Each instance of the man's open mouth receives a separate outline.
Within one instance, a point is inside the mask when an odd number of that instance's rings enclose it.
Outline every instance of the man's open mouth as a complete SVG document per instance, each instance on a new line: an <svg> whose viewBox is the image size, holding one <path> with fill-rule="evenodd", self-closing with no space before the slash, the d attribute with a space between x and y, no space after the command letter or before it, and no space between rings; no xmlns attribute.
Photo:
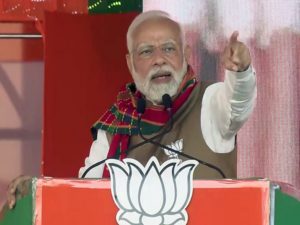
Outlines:
<svg viewBox="0 0 300 225"><path fill-rule="evenodd" d="M169 72L160 72L162 73L158 73L152 76L151 79L152 80L157 79L161 79L171 77L171 73Z"/></svg>

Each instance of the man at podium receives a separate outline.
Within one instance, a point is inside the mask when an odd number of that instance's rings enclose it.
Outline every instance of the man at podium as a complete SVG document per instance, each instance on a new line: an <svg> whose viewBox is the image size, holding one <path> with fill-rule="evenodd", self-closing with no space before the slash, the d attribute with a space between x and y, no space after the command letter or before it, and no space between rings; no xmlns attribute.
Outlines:
<svg viewBox="0 0 300 225"><path fill-rule="evenodd" d="M191 158L201 161L194 173L194 179L209 179L236 178L236 149L235 140L237 132L249 117L255 104L256 94L256 79L254 70L251 65L251 57L248 49L242 42L238 41L238 32L233 32L222 54L222 60L225 71L225 81L213 84L199 81L193 71L190 61L191 47L186 43L182 27L166 13L161 11L148 11L137 16L130 25L127 34L127 41L128 53L126 57L129 70L135 83L125 85L118 95L115 104L102 115L92 128L94 140L84 166L79 171L79 177L95 178L110 177L104 162L108 158L115 158L122 159L126 157L135 158L144 165L151 156L156 156L161 163L173 157L183 160ZM14 205L16 200L16 190L23 190L20 186L25 186L30 177L21 176L10 183L8 202L11 209Z"/></svg>
<svg viewBox="0 0 300 225"><path fill-rule="evenodd" d="M78 177L88 177L93 178L110 177L104 162L95 168L91 165L107 158L115 158L122 159L126 157L134 158L145 165L151 156L156 156L161 163L170 158L179 158L183 160L190 158L203 161L207 165L200 164L194 174L194 178L205 179L236 178L236 152L235 139L237 132L248 118L253 109L256 96L256 84L255 73L251 65L251 60L249 50L243 43L238 41L238 32L233 32L223 53L222 58L225 69L225 81L214 84L198 81L189 62L191 49L186 43L182 27L166 13L161 11L148 11L137 16L130 25L127 34L127 44L128 52L126 56L128 68L135 83L126 85L119 93L115 103L94 125L92 129L94 140L90 150L90 154L85 161L85 166L80 169Z"/></svg>

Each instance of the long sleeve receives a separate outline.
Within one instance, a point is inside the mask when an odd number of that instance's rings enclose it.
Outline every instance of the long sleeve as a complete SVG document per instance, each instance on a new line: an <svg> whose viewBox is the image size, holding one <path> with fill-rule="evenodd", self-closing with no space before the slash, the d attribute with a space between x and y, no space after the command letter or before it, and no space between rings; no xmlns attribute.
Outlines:
<svg viewBox="0 0 300 225"><path fill-rule="evenodd" d="M93 164L105 159L107 156L109 148L109 145L107 137L105 131L101 130L98 130L97 137L97 139L93 142L91 146L89 155L85 160L85 166L80 168L79 173L79 178L81 178L83 173ZM104 163L92 169L87 173L85 177L88 178L101 178L103 173L104 165Z"/></svg>
<svg viewBox="0 0 300 225"><path fill-rule="evenodd" d="M256 97L256 78L255 73L251 66L250 66L247 71L239 72L225 71L225 78L224 82L217 83L209 86L205 92L202 100L201 121L201 129L205 141L212 151L219 153L226 153L233 150L235 143L235 136L237 132L249 117L254 108Z"/></svg>

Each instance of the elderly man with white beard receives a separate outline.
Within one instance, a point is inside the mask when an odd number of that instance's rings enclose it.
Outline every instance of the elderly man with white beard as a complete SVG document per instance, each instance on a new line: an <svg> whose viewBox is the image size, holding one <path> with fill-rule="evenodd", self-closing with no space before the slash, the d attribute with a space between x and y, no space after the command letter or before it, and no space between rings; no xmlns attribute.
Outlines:
<svg viewBox="0 0 300 225"><path fill-rule="evenodd" d="M238 41L238 32L233 32L222 56L222 61L225 68L225 81L213 84L198 81L189 62L191 51L190 47L186 44L181 26L166 13L161 11L148 11L137 16L131 24L127 33L127 41L128 53L126 57L128 67L134 82L125 86L118 95L116 103L95 123L92 129L94 140L90 150L90 154L85 161L85 166L80 169L79 176L84 176L92 178L109 177L109 173L104 163L84 173L93 164L107 158L116 158L121 159L128 157L136 159L145 165L151 156L156 156L161 163L171 158L179 158L183 161L187 158L163 148L163 146L168 146L195 158L200 159L220 169L227 178L236 178L236 151L235 140L237 132L248 118L253 109L256 96L256 80L254 71L251 66L251 57L248 49L243 43ZM193 174L195 179L217 179L222 177L218 171L210 167L199 165ZM172 97L173 104L171 110L173 114L172 118L174 122L171 130L163 135L157 135L167 126L171 116L162 104L162 97L165 93ZM137 106L139 99L146 99L145 113L141 114L139 128L138 123L139 112L137 112ZM149 143L133 148L144 141L139 132L146 138L158 137L154 140L161 145Z"/></svg>
<svg viewBox="0 0 300 225"><path fill-rule="evenodd" d="M186 43L181 26L166 13L161 11L148 11L137 16L130 25L127 34L127 41L128 53L126 57L129 70L132 75L134 82L126 85L118 94L116 103L102 115L98 121L93 125L92 130L94 140L91 147L89 156L85 159L85 166L79 169L79 177L96 178L109 177L109 173L104 163L94 167L97 163L109 158L117 158L122 160L126 157L134 158L145 165L152 156L156 156L161 163L171 158L188 159L170 151L160 146L168 146L190 156L204 161L220 169L227 178L236 178L236 149L235 140L237 132L249 117L254 107L256 96L256 80L255 73L251 65L251 57L248 49L243 43L238 41L238 32L233 32L225 49L222 56L222 61L225 68L225 81L214 84L198 81L189 62L191 51L190 47ZM8 186L8 208L13 208L17 199L27 193L30 180L30 176L19 176ZM222 177L219 171L208 166L199 165L194 172L194 179L218 179ZM165 93L172 97L172 106L167 111L162 103L162 97ZM145 99L145 106L144 113L137 112L137 105L140 99ZM148 138L156 137L155 141L161 145L145 142L139 133ZM173 121L171 131L169 121Z"/></svg>

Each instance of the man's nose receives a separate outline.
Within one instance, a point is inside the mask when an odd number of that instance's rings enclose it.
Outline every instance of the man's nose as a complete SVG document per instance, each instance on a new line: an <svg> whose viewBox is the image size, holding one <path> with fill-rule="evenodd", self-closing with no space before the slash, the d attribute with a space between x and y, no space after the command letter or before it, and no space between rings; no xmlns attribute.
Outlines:
<svg viewBox="0 0 300 225"><path fill-rule="evenodd" d="M158 48L156 49L155 50L153 56L153 65L162 65L166 63L165 54L164 56L163 51L160 51L162 50Z"/></svg>

